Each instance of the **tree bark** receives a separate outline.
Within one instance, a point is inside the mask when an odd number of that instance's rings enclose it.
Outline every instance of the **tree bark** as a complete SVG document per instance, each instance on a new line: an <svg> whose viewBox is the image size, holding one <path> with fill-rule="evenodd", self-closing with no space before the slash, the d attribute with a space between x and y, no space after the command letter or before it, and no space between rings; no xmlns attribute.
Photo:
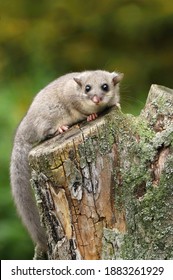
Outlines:
<svg viewBox="0 0 173 280"><path fill-rule="evenodd" d="M118 108L113 108L97 119L89 123L83 123L70 129L66 133L57 136L37 146L30 152L29 159L32 170L32 183L40 213L40 217L47 234L49 248L48 252L48 259L173 259L173 253L173 90L152 84L145 107L139 116L125 115Z"/></svg>

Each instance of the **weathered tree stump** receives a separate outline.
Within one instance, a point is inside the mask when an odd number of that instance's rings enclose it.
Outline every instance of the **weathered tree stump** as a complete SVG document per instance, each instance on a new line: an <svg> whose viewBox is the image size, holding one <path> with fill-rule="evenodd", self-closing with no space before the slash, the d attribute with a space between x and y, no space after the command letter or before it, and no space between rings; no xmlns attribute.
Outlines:
<svg viewBox="0 0 173 280"><path fill-rule="evenodd" d="M34 189L42 223L46 229L49 247L48 252L48 259L173 259L173 90L160 86L152 85L145 107L139 116L125 115L118 109L113 108L97 119L89 123L83 123L79 126L75 126L62 135L57 136L37 146L30 152L29 159L32 170L32 185Z"/></svg>

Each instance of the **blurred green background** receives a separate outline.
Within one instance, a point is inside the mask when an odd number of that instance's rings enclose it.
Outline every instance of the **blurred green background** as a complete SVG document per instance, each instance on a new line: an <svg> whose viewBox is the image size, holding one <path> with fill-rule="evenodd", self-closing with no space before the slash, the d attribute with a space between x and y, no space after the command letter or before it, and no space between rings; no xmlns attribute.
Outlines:
<svg viewBox="0 0 173 280"><path fill-rule="evenodd" d="M49 82L61 75L73 71L80 71L90 69L104 69L110 71L117 70L126 73L122 87L122 110L137 115L143 107L151 84L156 83L173 88L173 80L172 76L173 66L173 1L167 0L141 0L137 1L119 0L89 0L85 1L79 0L44 0L40 1L30 0L0 0L0 126L1 130L0 145L0 249L1 259L31 259L33 255L33 245L28 235L17 216L10 193L9 174L9 162L15 128L26 111L34 95Z"/></svg>

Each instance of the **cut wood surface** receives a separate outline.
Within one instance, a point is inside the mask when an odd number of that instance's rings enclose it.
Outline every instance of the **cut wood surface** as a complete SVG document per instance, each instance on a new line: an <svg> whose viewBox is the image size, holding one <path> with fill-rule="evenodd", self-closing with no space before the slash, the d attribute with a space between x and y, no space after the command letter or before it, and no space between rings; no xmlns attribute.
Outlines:
<svg viewBox="0 0 173 280"><path fill-rule="evenodd" d="M46 229L48 244L48 259L173 259L173 90L157 85L152 85L148 97L146 104L140 115L136 117L124 114L117 108L113 108L97 118L94 122L84 123L71 127L68 131L49 140L32 149L29 156L32 173L32 184L39 209L41 222Z"/></svg>

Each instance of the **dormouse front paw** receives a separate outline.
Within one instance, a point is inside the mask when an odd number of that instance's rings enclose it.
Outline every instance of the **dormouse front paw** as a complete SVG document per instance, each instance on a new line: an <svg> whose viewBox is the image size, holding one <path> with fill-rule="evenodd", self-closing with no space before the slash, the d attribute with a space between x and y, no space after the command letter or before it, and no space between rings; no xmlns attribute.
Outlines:
<svg viewBox="0 0 173 280"><path fill-rule="evenodd" d="M96 119L96 118L99 116L95 113L92 114L87 117L87 120L88 122Z"/></svg>
<svg viewBox="0 0 173 280"><path fill-rule="evenodd" d="M69 129L69 127L64 125L59 127L58 128L58 132L61 134Z"/></svg>

